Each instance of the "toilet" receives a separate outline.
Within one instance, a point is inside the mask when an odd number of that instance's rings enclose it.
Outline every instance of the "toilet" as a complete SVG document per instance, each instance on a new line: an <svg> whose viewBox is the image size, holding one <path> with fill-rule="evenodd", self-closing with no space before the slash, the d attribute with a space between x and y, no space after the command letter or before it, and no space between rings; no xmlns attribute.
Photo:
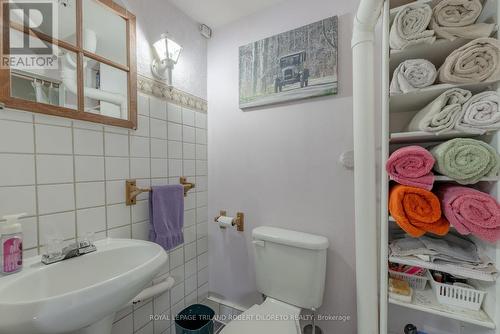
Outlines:
<svg viewBox="0 0 500 334"><path fill-rule="evenodd" d="M322 304L325 284L326 268L326 257L329 241L325 237L273 227L264 226L254 229L252 234L254 247L257 288L266 298L264 302L253 306L229 323L220 333L225 334L301 334L299 319L301 309L318 309Z"/></svg>

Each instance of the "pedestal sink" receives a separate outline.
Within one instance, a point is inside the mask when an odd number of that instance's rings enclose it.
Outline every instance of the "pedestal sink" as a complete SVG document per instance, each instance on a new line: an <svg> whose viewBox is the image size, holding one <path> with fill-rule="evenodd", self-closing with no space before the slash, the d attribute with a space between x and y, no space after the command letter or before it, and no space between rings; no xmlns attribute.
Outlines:
<svg viewBox="0 0 500 334"><path fill-rule="evenodd" d="M122 239L104 239L96 242L97 251L86 255L49 265L40 264L41 257L27 258L22 272L8 276L0 277L0 334L110 334L114 314L151 282L154 277L167 262L167 254L159 245L146 241Z"/></svg>

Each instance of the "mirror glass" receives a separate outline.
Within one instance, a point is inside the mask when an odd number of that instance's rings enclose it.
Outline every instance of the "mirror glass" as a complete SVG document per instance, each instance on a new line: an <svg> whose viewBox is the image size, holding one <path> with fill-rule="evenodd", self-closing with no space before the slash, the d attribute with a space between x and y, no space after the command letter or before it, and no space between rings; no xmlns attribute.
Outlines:
<svg viewBox="0 0 500 334"><path fill-rule="evenodd" d="M91 113L98 114L115 118L128 119L128 73L116 68L86 57L84 59L84 79L85 111Z"/></svg>
<svg viewBox="0 0 500 334"><path fill-rule="evenodd" d="M58 20L58 39L67 42L71 43L72 45L76 45L76 0L56 0L59 6L57 10Z"/></svg>
<svg viewBox="0 0 500 334"><path fill-rule="evenodd" d="M6 70L0 72L1 79L9 89L0 89L0 101L10 108L66 117L127 128L137 128L136 69L135 57L130 57L130 52L135 52L135 16L124 8L111 0L8 0L14 4L2 12L10 23L4 36L11 39L1 48ZM77 43L77 33L81 31L81 42Z"/></svg>
<svg viewBox="0 0 500 334"><path fill-rule="evenodd" d="M29 23L32 30L39 32L54 38L60 40L76 45L76 0L52 0L52 4L45 1L38 4L34 1L28 2L24 0L12 0L10 3L10 17L11 23L23 26L24 24L23 19L27 18L25 15L26 11L22 9L30 7ZM54 31L55 27L57 27L57 31Z"/></svg>
<svg viewBox="0 0 500 334"><path fill-rule="evenodd" d="M41 58L45 61L52 60L51 66L37 67L24 66L20 62L19 66L11 66L10 72L11 82L11 96L30 101L64 107L77 110L77 81L75 60L76 54L68 50L62 48L55 45L47 44L35 37L30 36L29 41L30 45L36 47L45 47L49 45L53 48L53 53L56 57ZM23 44L25 34L14 29L10 29L10 43L11 49ZM31 54L35 57L35 51Z"/></svg>
<svg viewBox="0 0 500 334"><path fill-rule="evenodd" d="M85 50L108 59L116 63L127 66L127 25L126 20L107 7L94 0L85 0L83 3L83 46Z"/></svg>

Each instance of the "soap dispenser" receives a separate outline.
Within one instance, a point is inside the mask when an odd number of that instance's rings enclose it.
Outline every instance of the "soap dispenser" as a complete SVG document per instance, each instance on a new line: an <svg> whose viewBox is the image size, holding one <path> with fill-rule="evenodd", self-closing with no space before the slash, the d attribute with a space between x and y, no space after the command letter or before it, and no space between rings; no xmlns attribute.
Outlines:
<svg viewBox="0 0 500 334"><path fill-rule="evenodd" d="M0 262L1 266L0 271L1 274L10 274L18 272L22 269L23 258L22 235L22 227L18 220L21 217L27 215L23 213L24 214L7 215L2 218L6 221L0 224Z"/></svg>

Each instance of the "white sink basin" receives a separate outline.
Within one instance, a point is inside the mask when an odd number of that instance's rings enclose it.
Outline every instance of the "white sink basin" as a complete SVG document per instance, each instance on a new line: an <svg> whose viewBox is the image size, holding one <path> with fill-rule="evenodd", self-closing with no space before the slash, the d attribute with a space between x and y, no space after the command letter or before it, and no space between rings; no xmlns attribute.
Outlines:
<svg viewBox="0 0 500 334"><path fill-rule="evenodd" d="M98 251L50 265L41 264L41 257L27 258L22 272L8 276L0 277L0 333L17 334L54 334L75 332L80 333L109 333L115 312L119 310L148 284L167 262L167 254L159 245L146 241L122 239L106 239L95 242Z"/></svg>

